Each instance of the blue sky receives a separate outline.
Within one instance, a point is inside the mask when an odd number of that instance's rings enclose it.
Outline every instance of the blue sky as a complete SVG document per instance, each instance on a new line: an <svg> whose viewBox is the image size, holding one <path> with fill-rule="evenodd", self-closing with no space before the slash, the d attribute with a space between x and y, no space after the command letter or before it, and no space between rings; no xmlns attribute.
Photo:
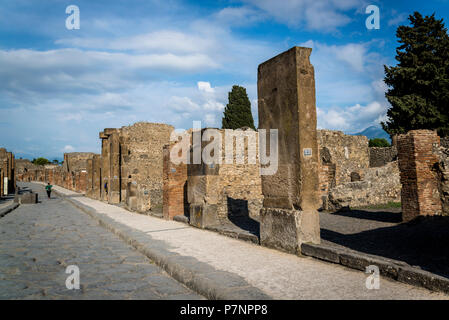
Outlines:
<svg viewBox="0 0 449 320"><path fill-rule="evenodd" d="M358 132L384 119L388 105L384 97L383 64L394 65L396 42L395 31L398 25L408 23L407 16L415 11L425 14L436 12L437 17L447 19L449 12L449 0L413 1L314 0L231 0L205 1L170 0L138 0L118 1L0 0L0 145L15 153L17 157L33 158L41 155L50 158L62 158L63 152L82 151L101 152L98 132L107 127L119 127L141 121L170 123L177 128L191 128L193 120L201 120L204 126L219 127L228 92L234 84L246 86L252 104L253 114L257 122L257 65L295 45L313 47L311 60L315 68L318 127L339 130L349 133ZM364 11L369 4L380 7L380 30L368 30L364 23L369 15ZM80 30L69 30L64 26L68 15L65 11L70 4L80 8Z"/></svg>

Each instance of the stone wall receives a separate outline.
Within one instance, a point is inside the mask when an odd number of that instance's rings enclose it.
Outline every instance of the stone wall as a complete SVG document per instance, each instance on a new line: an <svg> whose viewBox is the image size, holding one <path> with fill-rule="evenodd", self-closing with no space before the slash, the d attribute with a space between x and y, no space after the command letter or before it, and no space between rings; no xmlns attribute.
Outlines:
<svg viewBox="0 0 449 320"><path fill-rule="evenodd" d="M87 160L90 159L94 156L94 153L88 152L73 152L71 153L64 153L64 159L63 166L65 171L70 172L74 172L82 170L86 170L87 166Z"/></svg>
<svg viewBox="0 0 449 320"><path fill-rule="evenodd" d="M362 171L370 166L370 156L368 144L368 138L364 136L359 136L345 135L342 131L322 130L317 130L319 153L320 151L320 168L319 172L320 190L321 196L326 197L329 191L334 188L345 183L352 182L354 174L360 175Z"/></svg>
<svg viewBox="0 0 449 320"><path fill-rule="evenodd" d="M445 148L449 148L449 135L448 137L444 137L440 139L440 145Z"/></svg>
<svg viewBox="0 0 449 320"><path fill-rule="evenodd" d="M378 149L391 149L389 148L368 148L368 137L347 135L340 131L318 130L318 141L320 153L320 168L319 173L320 191L322 202L322 208L326 210L336 210L346 207L356 207L374 205L400 201L401 185L399 181L399 172L397 162L389 158L390 152ZM374 158L377 164L373 167Z"/></svg>
<svg viewBox="0 0 449 320"><path fill-rule="evenodd" d="M0 197L15 192L16 181L15 158L13 152L8 152L5 148L0 148Z"/></svg>
<svg viewBox="0 0 449 320"><path fill-rule="evenodd" d="M235 217L253 217L258 216L263 203L263 199L258 154L258 133L250 129L244 130L216 130L221 138L221 156L213 163L192 164L194 148L191 148L190 163L187 167L187 199L189 206L191 224L202 228L224 222ZM241 138L243 149L238 151L243 157L243 163L237 162L237 142ZM226 141L230 142L228 148L233 151L232 158L226 159ZM201 154L212 141L208 140L201 143ZM254 155L253 161L248 161L248 154ZM206 128L201 131L193 134L206 134Z"/></svg>
<svg viewBox="0 0 449 320"><path fill-rule="evenodd" d="M162 212L162 202L163 146L169 143L169 136L174 129L171 125L153 123L139 122L133 125L120 128L108 128L99 134L102 141L102 150L100 171L96 177L101 176L100 199L115 204L122 202L131 210L144 213L150 210ZM107 192L104 188L107 183Z"/></svg>
<svg viewBox="0 0 449 320"><path fill-rule="evenodd" d="M369 149L370 161L370 167L380 167L397 160L397 148L394 146L390 147L370 147Z"/></svg>
<svg viewBox="0 0 449 320"><path fill-rule="evenodd" d="M173 126L165 124L139 122L131 126L121 128L121 133L122 149L121 153L122 169L122 182L121 189L126 199L127 189L135 189L136 203L135 211L144 212L150 210L162 213L163 195L163 146L169 143L170 139L170 135L174 128Z"/></svg>
<svg viewBox="0 0 449 320"><path fill-rule="evenodd" d="M437 174L438 182L438 191L439 191L442 208L442 215L449 216L449 148L447 148L442 146L438 148L434 148L434 153L438 156L439 160L437 164L435 164L434 168Z"/></svg>
<svg viewBox="0 0 449 320"><path fill-rule="evenodd" d="M434 147L439 147L440 139L435 131L425 130L413 130L405 134L399 135L397 139L398 157L402 188L402 217L404 221L409 221L421 215L432 215L441 214L442 206L439 191L438 175L434 169L435 165L439 162L439 156L434 151Z"/></svg>
<svg viewBox="0 0 449 320"><path fill-rule="evenodd" d="M391 202L401 202L401 187L399 170L397 161L387 163L385 166L374 168L365 168L361 170L359 180L355 179L351 182L340 185L330 190L328 197L323 199L323 209L328 210L338 210L347 207L361 207L373 205L384 204Z"/></svg>

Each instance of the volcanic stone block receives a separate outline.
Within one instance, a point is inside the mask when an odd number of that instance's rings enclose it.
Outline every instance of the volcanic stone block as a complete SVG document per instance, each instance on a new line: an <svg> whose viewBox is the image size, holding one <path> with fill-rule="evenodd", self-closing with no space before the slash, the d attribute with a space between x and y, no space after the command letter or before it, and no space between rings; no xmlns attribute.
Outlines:
<svg viewBox="0 0 449 320"><path fill-rule="evenodd" d="M264 197L264 208L261 213L261 244L290 252L298 252L303 242L319 243L320 239L319 218L317 210L320 205L318 172L319 164L316 122L315 88L314 69L309 60L311 48L295 47L259 65L258 71L258 85L259 129L278 129L278 169L275 174L262 176L262 190Z"/></svg>
<svg viewBox="0 0 449 320"><path fill-rule="evenodd" d="M27 193L21 194L16 194L14 198L14 202L22 204L34 204L38 203L38 194L36 193L31 192Z"/></svg>
<svg viewBox="0 0 449 320"><path fill-rule="evenodd" d="M190 224L196 227L200 228L204 228L218 224L217 214L216 213L218 209L216 204L205 204L197 205L193 204L195 205L190 205Z"/></svg>
<svg viewBox="0 0 449 320"><path fill-rule="evenodd" d="M300 246L303 243L316 243L319 238L319 226L317 231L316 229L319 224L319 216L315 210L289 210L278 208L262 208L260 215L260 234L262 245L274 248L291 253L295 253L300 254L301 249Z"/></svg>

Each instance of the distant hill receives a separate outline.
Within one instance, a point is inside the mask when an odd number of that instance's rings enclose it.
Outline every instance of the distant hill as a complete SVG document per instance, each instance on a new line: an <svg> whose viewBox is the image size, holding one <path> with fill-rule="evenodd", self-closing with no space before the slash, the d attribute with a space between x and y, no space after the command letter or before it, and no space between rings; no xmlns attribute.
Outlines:
<svg viewBox="0 0 449 320"><path fill-rule="evenodd" d="M371 126L358 133L354 133L350 135L363 135L367 137L368 139L379 138L384 138L388 140L391 144L391 140L389 134L383 130L380 126Z"/></svg>

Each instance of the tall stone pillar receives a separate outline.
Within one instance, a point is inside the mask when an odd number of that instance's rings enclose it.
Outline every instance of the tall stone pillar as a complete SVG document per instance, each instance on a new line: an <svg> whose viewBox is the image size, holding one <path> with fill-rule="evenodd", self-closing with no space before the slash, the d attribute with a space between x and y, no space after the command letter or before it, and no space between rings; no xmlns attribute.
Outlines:
<svg viewBox="0 0 449 320"><path fill-rule="evenodd" d="M106 190L105 189L105 185L107 182L108 188L108 192L109 190L109 175L110 171L109 166L110 158L109 151L109 147L110 147L108 139L109 135L107 131L109 129L105 129L102 133L101 131L99 136L102 141L102 150L101 157L102 161L101 168L102 168L101 173L100 200L105 201L109 200L108 199L108 195Z"/></svg>
<svg viewBox="0 0 449 320"><path fill-rule="evenodd" d="M93 169L93 158L87 160L87 169L86 167L87 173L86 194L87 197L92 198L93 188L93 174L94 176Z"/></svg>
<svg viewBox="0 0 449 320"><path fill-rule="evenodd" d="M111 134L109 138L110 144L109 150L110 154L110 170L108 202L112 204L117 204L121 202L121 179L120 164L121 160L120 153L120 145L119 132L117 131Z"/></svg>
<svg viewBox="0 0 449 320"><path fill-rule="evenodd" d="M439 157L433 153L433 146L440 146L440 139L435 131L427 130L411 130L406 134L397 136L398 159L402 188L401 192L402 214L402 220L406 222L411 220L421 215L435 215L441 214L442 208L438 185L437 173L433 169L434 165L439 161Z"/></svg>
<svg viewBox="0 0 449 320"><path fill-rule="evenodd" d="M309 60L312 49L299 47L293 48L259 65L258 72L258 95L259 129L266 129L269 136L268 129L278 129L278 169L275 174L262 176L262 190L264 197L264 206L261 211L260 234L262 245L293 253L300 253L302 242L320 243L320 237L319 216L317 210L319 206L319 162L316 123L316 111L314 69Z"/></svg>
<svg viewBox="0 0 449 320"><path fill-rule="evenodd" d="M98 200L101 198L101 184L102 180L101 175L101 168L102 160L100 155L94 155L93 160L92 158L93 165L92 163L93 171L93 185L92 198Z"/></svg>
<svg viewBox="0 0 449 320"><path fill-rule="evenodd" d="M170 152L173 146L169 144L163 147L163 217L168 220L173 220L173 217L177 215L184 215L186 199L185 198L185 192L187 180L187 164L185 163L174 164L170 159Z"/></svg>

